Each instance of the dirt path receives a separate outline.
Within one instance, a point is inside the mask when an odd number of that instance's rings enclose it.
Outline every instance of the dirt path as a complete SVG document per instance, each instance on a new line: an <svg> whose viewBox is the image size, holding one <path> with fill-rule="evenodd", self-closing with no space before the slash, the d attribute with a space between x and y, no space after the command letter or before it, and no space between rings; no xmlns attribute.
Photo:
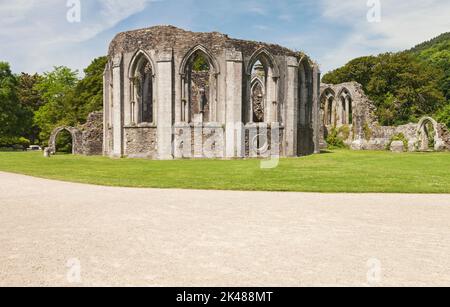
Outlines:
<svg viewBox="0 0 450 307"><path fill-rule="evenodd" d="M58 182L4 173L0 173L0 285L62 285L111 286L115 285L170 286L234 286L389 285L450 285L450 195L376 195L195 191L113 188Z"/></svg>

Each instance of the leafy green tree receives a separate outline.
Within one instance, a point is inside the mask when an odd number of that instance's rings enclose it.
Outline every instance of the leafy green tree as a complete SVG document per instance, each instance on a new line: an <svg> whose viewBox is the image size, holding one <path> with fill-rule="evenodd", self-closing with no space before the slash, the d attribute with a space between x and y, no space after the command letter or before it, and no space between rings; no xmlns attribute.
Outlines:
<svg viewBox="0 0 450 307"><path fill-rule="evenodd" d="M4 138L21 137L24 131L24 126L22 125L23 119L27 116L25 111L21 106L17 94L17 90L18 82L16 77L12 73L9 64L4 62L0 62L0 137Z"/></svg>
<svg viewBox="0 0 450 307"><path fill-rule="evenodd" d="M192 66L192 70L196 72L207 71L210 69L208 60L201 54L197 54L193 61Z"/></svg>
<svg viewBox="0 0 450 307"><path fill-rule="evenodd" d="M351 61L346 65L327 74L323 76L322 82L330 84L337 84L346 82L355 81L361 84L365 90L367 90L367 86L371 79L373 72L374 67L378 64L378 58L371 56L357 58Z"/></svg>
<svg viewBox="0 0 450 307"><path fill-rule="evenodd" d="M77 78L78 72L65 67L55 67L53 71L44 74L33 88L37 92L43 103L35 113L34 120L40 130L40 139L46 141L49 137L51 132L55 127L64 125L75 126L84 123L89 113L101 110L103 105L103 74L107 61L107 57L100 57L93 60L91 64L84 70L85 74L84 78L80 80Z"/></svg>
<svg viewBox="0 0 450 307"><path fill-rule="evenodd" d="M39 108L43 103L40 94L36 89L36 84L42 79L38 74L30 75L26 73L22 73L22 74L18 76L18 83L17 92L19 101L22 107L26 112L26 119L23 123L25 129L24 133L29 140L33 143L39 143L39 134L40 130L38 126L33 123L34 114Z"/></svg>
<svg viewBox="0 0 450 307"><path fill-rule="evenodd" d="M107 57L100 57L93 60L91 64L84 70L85 76L77 85L75 89L75 102L79 107L78 121L83 122L85 121L89 113L102 110L103 106L103 74L107 61Z"/></svg>
<svg viewBox="0 0 450 307"><path fill-rule="evenodd" d="M444 77L442 71L433 67L409 54L403 53L396 54L384 54L379 56L379 63L374 67L372 77L367 87L368 92L378 108L378 114L382 123L385 124L390 120L382 117L385 108L386 109L394 112L394 120L393 124L403 124L412 121L417 121L421 116L433 114L445 104L445 99L441 90L439 81Z"/></svg>
<svg viewBox="0 0 450 307"><path fill-rule="evenodd" d="M401 53L390 53L382 54L376 57L367 57L356 59L343 67L324 76L323 81L335 84L353 81L361 83L367 94L374 102L380 122L384 125L397 125L418 120L421 116L433 114L445 105L445 98L442 91L440 82L445 78L442 70L428 63L409 53L403 52Z"/></svg>
<svg viewBox="0 0 450 307"><path fill-rule="evenodd" d="M41 76L37 74L31 75L26 73L22 73L22 74L18 76L18 87L17 92L19 100L22 106L27 108L33 111L37 111L43 103L42 99L39 92L35 87L37 83L41 81Z"/></svg>
<svg viewBox="0 0 450 307"><path fill-rule="evenodd" d="M444 78L441 83L443 92L446 97L447 101L450 101L450 32L441 35L427 42L421 44L413 48L409 52L414 54L419 57L419 58L444 71Z"/></svg>
<svg viewBox="0 0 450 307"><path fill-rule="evenodd" d="M446 124L446 125L450 130L450 104L447 104L445 107L438 112L436 118L438 121L438 122Z"/></svg>
<svg viewBox="0 0 450 307"><path fill-rule="evenodd" d="M47 140L55 127L65 125L76 125L78 122L78 111L79 107L74 103L75 99L74 89L78 82L78 72L63 66L55 67L53 71L45 73L40 81L35 85L35 89L39 92L44 104L35 112L34 120L41 130L40 135L40 140Z"/></svg>

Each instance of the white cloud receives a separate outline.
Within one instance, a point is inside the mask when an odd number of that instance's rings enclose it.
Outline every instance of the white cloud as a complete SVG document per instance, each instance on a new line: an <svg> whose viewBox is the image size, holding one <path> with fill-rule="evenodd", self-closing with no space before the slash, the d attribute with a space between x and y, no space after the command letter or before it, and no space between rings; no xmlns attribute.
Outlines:
<svg viewBox="0 0 450 307"><path fill-rule="evenodd" d="M15 1L0 1L0 8L1 24L4 25L12 24L19 21L24 19L26 13L30 11L33 7L36 1L34 0L17 0Z"/></svg>
<svg viewBox="0 0 450 307"><path fill-rule="evenodd" d="M90 50L83 50L83 43L112 28L125 19L145 9L152 0L81 0L81 23L69 23L66 18L68 9L66 0L0 0L0 52L1 60L11 61L15 64L14 71L41 71L50 69L54 65L70 65L76 67L84 67L91 58L84 58L75 55L74 51L78 51L80 55L84 53L90 54ZM70 54L66 52L69 48Z"/></svg>
<svg viewBox="0 0 450 307"><path fill-rule="evenodd" d="M342 0L338 1L330 0L321 0L322 14L327 21L350 29L343 39L330 43L329 51L321 58L322 70L326 71L343 65L354 57L392 51L397 51L410 48L417 44L430 39L450 29L450 2L446 0L411 0L407 1L389 0L381 0L381 23L369 23L367 19L368 6L366 0Z"/></svg>

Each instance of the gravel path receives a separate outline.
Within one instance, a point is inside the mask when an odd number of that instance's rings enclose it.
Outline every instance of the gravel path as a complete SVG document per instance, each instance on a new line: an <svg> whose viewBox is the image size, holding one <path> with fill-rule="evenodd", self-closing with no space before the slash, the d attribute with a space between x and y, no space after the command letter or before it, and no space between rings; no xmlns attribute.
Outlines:
<svg viewBox="0 0 450 307"><path fill-rule="evenodd" d="M380 195L238 192L113 188L51 181L0 172L0 285L77 286L281 286L371 285L390 286L450 285L450 195Z"/></svg>

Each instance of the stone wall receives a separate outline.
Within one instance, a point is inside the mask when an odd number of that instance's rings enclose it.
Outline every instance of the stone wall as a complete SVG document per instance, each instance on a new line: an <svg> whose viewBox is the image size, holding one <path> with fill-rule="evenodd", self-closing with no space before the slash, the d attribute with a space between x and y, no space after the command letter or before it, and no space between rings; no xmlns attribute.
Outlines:
<svg viewBox="0 0 450 307"><path fill-rule="evenodd" d="M90 114L89 115L86 123L81 127L82 135L82 151L84 155L103 155L103 112L95 112Z"/></svg>
<svg viewBox="0 0 450 307"><path fill-rule="evenodd" d="M221 125L211 124L192 124L180 123L175 126L174 153L174 157L178 159L197 158L224 158L225 154L225 140L223 128Z"/></svg>
<svg viewBox="0 0 450 307"><path fill-rule="evenodd" d="M157 157L157 127L133 126L135 127L125 127L125 156L132 158L148 158L153 159Z"/></svg>
<svg viewBox="0 0 450 307"><path fill-rule="evenodd" d="M443 147L445 147L445 150L449 150L450 152L450 131L445 124L438 124L438 131L437 131L443 143Z"/></svg>
<svg viewBox="0 0 450 307"><path fill-rule="evenodd" d="M284 150L282 145L282 141L284 136L284 129L281 128L276 130L272 129L272 127L266 125L254 124L250 124L245 127L245 158L267 158L278 155L282 156L284 154ZM277 132L278 134L278 140L275 139Z"/></svg>
<svg viewBox="0 0 450 307"><path fill-rule="evenodd" d="M49 140L49 149L52 154L56 154L56 140L59 134L63 131L68 131L72 137L72 153L76 155L85 155L89 156L94 155L103 155L103 112L94 112L89 115L85 124L76 128L72 127L64 126L56 128L52 133Z"/></svg>

